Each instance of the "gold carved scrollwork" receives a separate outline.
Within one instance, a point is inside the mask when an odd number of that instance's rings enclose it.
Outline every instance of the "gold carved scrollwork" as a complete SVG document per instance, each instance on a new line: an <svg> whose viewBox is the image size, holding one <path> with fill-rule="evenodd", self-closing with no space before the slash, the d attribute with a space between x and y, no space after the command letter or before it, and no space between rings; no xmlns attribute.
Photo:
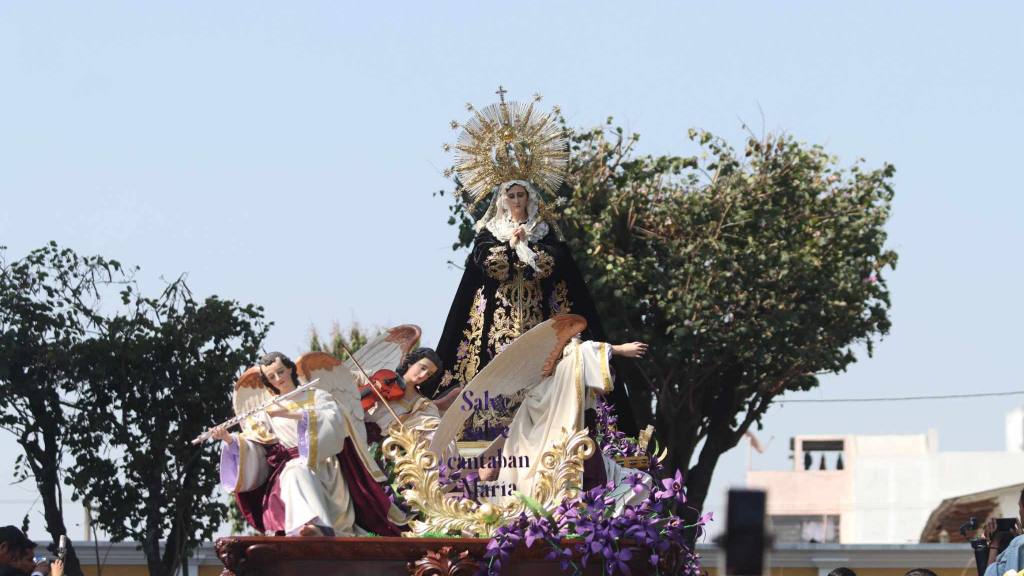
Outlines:
<svg viewBox="0 0 1024 576"><path fill-rule="evenodd" d="M438 456L429 450L429 442L421 436L421 430L392 426L383 444L383 454L394 462L397 484L402 487L401 493L411 507L422 514L423 519L410 521L409 525L412 535L422 535L428 532L453 533L468 536L491 537L499 527L511 521L525 511L525 505L519 500L506 504L478 503L472 500L448 496L441 485L438 468ZM571 434L542 454L532 497L547 511L552 512L564 499L577 497L582 484L583 462L595 454L597 448L584 429Z"/></svg>

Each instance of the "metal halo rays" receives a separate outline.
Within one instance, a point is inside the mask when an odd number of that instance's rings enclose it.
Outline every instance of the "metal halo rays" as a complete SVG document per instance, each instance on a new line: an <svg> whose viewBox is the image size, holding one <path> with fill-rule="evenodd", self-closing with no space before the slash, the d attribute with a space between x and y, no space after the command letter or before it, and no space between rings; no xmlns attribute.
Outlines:
<svg viewBox="0 0 1024 576"><path fill-rule="evenodd" d="M558 121L558 106L546 113L538 111L535 106L541 99L538 94L528 103L504 100L504 90L499 87L501 101L479 110L467 103L467 109L474 114L463 124L451 122L453 129L462 129L455 145L446 145L445 150L455 150L455 165L446 171L447 177L456 172L462 185L464 200L472 209L500 183L511 180L527 180L549 195L553 195L564 180L569 158L568 134Z"/></svg>

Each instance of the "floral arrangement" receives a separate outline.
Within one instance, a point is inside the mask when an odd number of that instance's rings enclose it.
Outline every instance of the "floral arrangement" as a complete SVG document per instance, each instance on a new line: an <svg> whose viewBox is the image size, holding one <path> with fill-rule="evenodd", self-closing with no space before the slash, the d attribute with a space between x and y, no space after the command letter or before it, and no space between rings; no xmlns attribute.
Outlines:
<svg viewBox="0 0 1024 576"><path fill-rule="evenodd" d="M652 574L700 574L699 556L688 545L691 529L698 537L703 534L704 527L712 518L709 512L692 524L687 524L677 513L678 508L686 503L681 474L677 471L674 476L661 481L661 489L650 490L646 499L635 505L626 505L617 510L615 503L623 490L632 490L639 494L646 490L637 473L628 485L617 488L611 484L593 488L575 499L563 502L553 513L549 513L526 497L520 496L532 512L501 528L488 544L480 576L498 576L521 541L528 548L541 543L549 548L546 559L559 561L563 570L578 574L590 564L600 563L603 575L631 575L630 562L636 553L646 551Z"/></svg>
<svg viewBox="0 0 1024 576"><path fill-rule="evenodd" d="M707 513L688 525L679 514L687 504L681 471L660 481L660 487L648 490L641 474L634 474L625 485L616 486L612 483L596 487L571 500L565 501L551 514L524 495L519 495L533 514L523 514L515 521L500 528L488 544L480 576L498 576L514 550L522 543L528 548L538 545L547 546L547 560L559 560L564 571L579 575L589 564L600 563L604 575L631 575L630 562L637 553L646 553L650 567L646 574L701 574L699 558L689 545L703 534L706 524L712 520L712 513ZM595 439L601 451L610 458L645 455L647 449L618 430L614 407L598 397L596 407ZM637 504L615 506L628 491L648 496ZM663 475L663 466L656 456L650 454L648 474L656 478Z"/></svg>
<svg viewBox="0 0 1024 576"><path fill-rule="evenodd" d="M616 427L618 418L614 411L614 407L605 401L603 397L597 397L595 407L597 428L593 432L595 440L603 453L611 458L620 456L624 457L641 455L643 451L634 439L627 436Z"/></svg>
<svg viewBox="0 0 1024 576"><path fill-rule="evenodd" d="M696 517L697 509L688 508L681 471L652 485L651 478L664 476L664 468L659 458L617 429L617 418L611 405L598 399L593 429L595 439L602 452L609 458L647 456L647 473L633 473L624 484L610 482L563 501L552 511L526 495L518 494L528 511L498 529L487 545L479 576L499 576L510 561L513 553L520 545L546 547L546 560L559 562L564 572L581 575L588 566L598 565L603 575L630 575L639 562L635 557L646 557L645 574L701 574L700 560L691 543L701 537L712 518L710 512L689 523L682 516L688 511L690 519ZM480 478L475 471L452 469L442 462L438 464L438 479L441 489L450 496L478 501L476 486ZM398 490L388 490L395 503L405 504ZM429 533L432 537L458 537L454 534Z"/></svg>

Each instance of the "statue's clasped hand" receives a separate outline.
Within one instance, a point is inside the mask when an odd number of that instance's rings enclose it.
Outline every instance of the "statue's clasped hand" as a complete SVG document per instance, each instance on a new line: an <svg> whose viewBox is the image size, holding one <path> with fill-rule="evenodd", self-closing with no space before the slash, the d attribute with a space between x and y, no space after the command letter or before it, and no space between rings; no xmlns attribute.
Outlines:
<svg viewBox="0 0 1024 576"><path fill-rule="evenodd" d="M512 233L512 235L509 241L510 246L514 247L520 242L526 240L526 229L522 226L518 226Z"/></svg>

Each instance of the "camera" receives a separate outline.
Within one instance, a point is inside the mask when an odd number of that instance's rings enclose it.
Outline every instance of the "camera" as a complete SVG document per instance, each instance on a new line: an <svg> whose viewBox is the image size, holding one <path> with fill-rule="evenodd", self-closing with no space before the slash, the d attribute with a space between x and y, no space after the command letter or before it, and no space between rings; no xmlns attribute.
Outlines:
<svg viewBox="0 0 1024 576"><path fill-rule="evenodd" d="M996 532L1010 532L1016 529L1018 525L1018 518L996 518Z"/></svg>

